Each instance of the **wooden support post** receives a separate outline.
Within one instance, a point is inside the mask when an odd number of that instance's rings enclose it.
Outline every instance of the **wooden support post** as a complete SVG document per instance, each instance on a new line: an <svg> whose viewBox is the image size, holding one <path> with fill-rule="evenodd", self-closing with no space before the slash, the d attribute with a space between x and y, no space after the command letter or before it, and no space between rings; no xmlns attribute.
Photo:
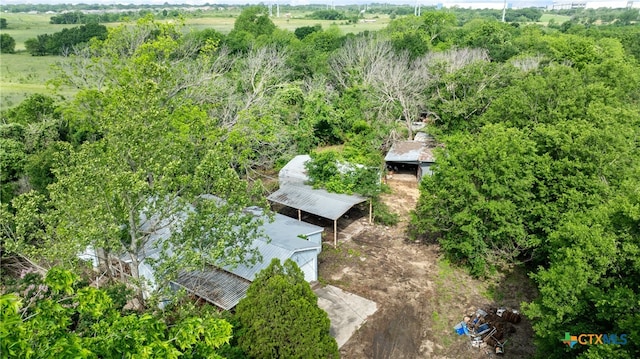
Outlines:
<svg viewBox="0 0 640 359"><path fill-rule="evenodd" d="M372 224L372 198L370 198L369 203L370 201L369 212L369 224Z"/></svg>
<svg viewBox="0 0 640 359"><path fill-rule="evenodd" d="M301 211L302 210L298 209L298 220L301 221Z"/></svg>
<svg viewBox="0 0 640 359"><path fill-rule="evenodd" d="M337 220L338 219L334 220L334 248L337 248Z"/></svg>

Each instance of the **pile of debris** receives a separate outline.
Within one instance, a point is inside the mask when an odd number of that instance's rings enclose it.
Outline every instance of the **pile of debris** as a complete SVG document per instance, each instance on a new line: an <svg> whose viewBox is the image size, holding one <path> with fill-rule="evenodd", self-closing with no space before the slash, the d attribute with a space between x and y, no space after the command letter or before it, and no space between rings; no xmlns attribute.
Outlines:
<svg viewBox="0 0 640 359"><path fill-rule="evenodd" d="M478 308L475 313L465 316L463 320L454 327L454 328L459 335L466 335L470 338L471 346L475 348L484 348L488 347L493 349L498 356L504 354L504 346L508 341L507 337L516 331L514 324L518 324L521 320L521 316L518 310L501 307L502 308L489 308L488 312Z"/></svg>

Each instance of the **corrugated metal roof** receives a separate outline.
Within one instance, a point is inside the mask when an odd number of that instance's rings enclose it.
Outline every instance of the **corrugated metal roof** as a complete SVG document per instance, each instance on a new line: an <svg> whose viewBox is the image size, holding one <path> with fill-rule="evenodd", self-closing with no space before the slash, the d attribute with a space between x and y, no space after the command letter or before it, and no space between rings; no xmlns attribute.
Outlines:
<svg viewBox="0 0 640 359"><path fill-rule="evenodd" d="M258 239L253 242L253 247L257 249L261 254L262 260L254 265L248 264L242 264L235 267L225 267L225 269L239 276L248 280L253 281L256 275L270 264L273 258L278 258L282 262L290 258L297 252L312 251L317 252L321 245L299 237L321 232L325 229L321 227L295 220L280 214L276 214L274 222L269 223L265 223L262 227L267 238Z"/></svg>
<svg viewBox="0 0 640 359"><path fill-rule="evenodd" d="M338 219L352 207L357 204L366 201L366 198L356 195L352 195L331 193L323 189L315 189L307 185L300 185L286 184L277 191L267 197L267 200L333 220Z"/></svg>
<svg viewBox="0 0 640 359"><path fill-rule="evenodd" d="M272 241L275 244L291 250L296 250L300 248L297 240L299 235L308 236L324 231L323 227L300 221L284 215L277 213L275 215L274 221L270 223L266 220L262 226L264 232ZM290 241L293 237L297 241Z"/></svg>
<svg viewBox="0 0 640 359"><path fill-rule="evenodd" d="M253 242L253 247L257 249L261 254L262 260L252 265L250 264L241 264L235 267L225 267L224 269L238 276L248 280L253 281L258 273L269 266L272 260L276 258L283 262L290 258L296 253L300 252L311 251L316 255L320 245L297 237L297 240L299 249L293 250L280 246L278 242L274 240L268 243L262 239L257 240Z"/></svg>
<svg viewBox="0 0 640 359"><path fill-rule="evenodd" d="M225 310L229 310L236 306L241 299L245 297L250 283L249 281L214 267L210 267L205 271L181 272L174 282L196 295Z"/></svg>
<svg viewBox="0 0 640 359"><path fill-rule="evenodd" d="M299 237L300 236L308 236L322 232L325 228L298 221L286 216L276 213L274 220L270 223L266 217L261 227L266 237L253 240L252 246L258 250L263 260L255 264L239 265L235 268L227 267L220 269L211 266L205 271L196 271L182 274L173 282L184 287L193 293L224 309L231 309L243 298L250 283L260 271L267 267L275 257L282 262L300 252L311 252L315 255L320 252L321 245ZM155 229L139 255L141 261L145 258L159 259L159 250L156 245L170 237L173 222L183 222L187 216L186 212L174 214L172 222L167 221L160 226L150 221L145 222L146 227ZM257 216L262 216L262 211L258 208L251 207L246 210ZM223 201L216 197L203 194L203 198ZM122 256L122 260L130 261L129 256ZM194 207L188 207L189 212Z"/></svg>
<svg viewBox="0 0 640 359"><path fill-rule="evenodd" d="M422 141L403 141L394 143L385 157L385 162L417 163L424 162L435 162L435 158L433 154L433 147Z"/></svg>
<svg viewBox="0 0 640 359"><path fill-rule="evenodd" d="M297 237L301 235L310 235L324 231L322 227L295 220L277 213L273 222L266 222L262 227L267 238L255 239L251 245L261 254L262 260L254 264L241 264L234 267L228 266L223 270L210 266L207 271L197 271L180 274L175 282L197 295L221 308L228 310L234 307L245 296L248 287L258 273L267 267L274 258L278 258L282 263L297 253L311 251L315 256L322 245Z"/></svg>

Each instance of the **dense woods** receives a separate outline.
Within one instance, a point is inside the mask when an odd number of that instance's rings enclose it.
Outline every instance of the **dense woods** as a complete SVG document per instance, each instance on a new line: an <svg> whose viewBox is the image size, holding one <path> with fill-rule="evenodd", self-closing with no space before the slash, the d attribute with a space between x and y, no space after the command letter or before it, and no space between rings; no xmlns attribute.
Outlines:
<svg viewBox="0 0 640 359"><path fill-rule="evenodd" d="M541 293L536 301L524 304L524 314L533 321L538 357L633 358L640 356L640 35L637 12L617 11L608 25L595 25L593 12L577 13L570 22L547 26L498 22L495 17L438 10L396 17L388 27L376 33L344 34L334 27L311 26L292 31L276 28L265 7L246 7L228 35L211 29L198 31L156 21L152 16L104 31L93 23L34 40L41 54L65 54L69 58L57 66L54 83L78 89L74 98L58 99L36 94L2 114L0 162L2 253L5 264L19 258L53 269L44 279L29 277L4 292L24 293L29 283L42 291L36 302L9 294L1 297L3 353L34 353L44 347L76 353L109 351L114 342L101 328L130 328L149 337L121 338L141 353L151 351L203 358L230 340L231 328L220 316L191 307L170 318L155 309L154 302L172 295L168 283L180 271L211 265L231 265L256 259L246 246L258 234L258 224L242 210L251 204L266 207L264 195L273 189L264 181L296 154L311 153L314 184L337 192L358 193L375 198L385 189L378 184L384 154L395 140L413 138L412 122L423 120L429 133L441 144L432 173L420 182L421 195L411 220L410 235L413 240L439 244L447 257L480 278L518 265L526 268ZM76 255L88 247L101 248L106 255L129 255L132 293L148 314L130 313L114 302L116 295L77 283L76 273L83 267ZM163 228L178 229L161 251L156 288L151 288L137 273L136 253L146 246L153 231ZM565 332L627 334L627 345L565 346L560 341ZM300 310L316 306L307 292L281 278L287 274L300 279L294 268L273 265L271 285L287 285ZM254 327L251 299L264 306L261 288L254 288L234 319L248 334ZM262 356L237 330L238 337L222 348L227 354ZM398 219L374 199L376 218L389 225ZM513 12L515 21L539 20L539 10ZM77 38L91 26L99 33L68 45L62 38ZM114 281L119 273L109 259L100 265ZM347 176L336 169L341 161L356 166ZM51 331L28 336L44 320ZM194 328L189 337L177 333L182 325ZM325 320L319 315L313 319L323 326L312 329L325 333ZM323 356L335 356L334 345L328 342ZM329 10L312 14L319 18L338 16ZM193 213L185 223L175 220L187 210ZM213 334L197 328L210 324L218 328ZM155 289L156 297L142 296L148 289ZM68 308L63 299L83 304ZM153 333L132 325L153 327ZM205 193L225 200L204 198Z"/></svg>

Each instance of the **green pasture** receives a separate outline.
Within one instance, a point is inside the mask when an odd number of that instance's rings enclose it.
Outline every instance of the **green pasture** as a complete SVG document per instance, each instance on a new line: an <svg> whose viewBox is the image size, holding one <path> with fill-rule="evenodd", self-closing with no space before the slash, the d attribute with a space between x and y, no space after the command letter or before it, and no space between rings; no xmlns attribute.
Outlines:
<svg viewBox="0 0 640 359"><path fill-rule="evenodd" d="M25 50L24 43L27 40L31 38L35 38L39 35L49 33L49 34L61 31L62 29L72 27L72 25L50 24L49 21L52 15L42 14L10 13L2 13L1 17L6 18L7 20L8 28L2 30L2 33L7 33L15 39L16 43L16 51Z"/></svg>
<svg viewBox="0 0 640 359"><path fill-rule="evenodd" d="M563 15L552 14L544 13L541 17L539 23L546 25L548 24L550 20L554 20L556 24L560 24L570 20L571 16Z"/></svg>
<svg viewBox="0 0 640 359"><path fill-rule="evenodd" d="M362 19L366 21L355 24L348 24L346 20L339 21L327 20L316 20L304 18L302 14L287 17L281 14L281 17L272 16L272 20L277 27L288 30L293 31L297 28L307 26L313 26L319 23L325 29L331 26L336 26L344 33L359 33L365 31L377 31L387 26L390 21L389 16ZM197 30L201 30L211 28L223 33L229 33L233 28L236 16L228 17L206 17L188 18L184 21L187 27Z"/></svg>
<svg viewBox="0 0 640 359"><path fill-rule="evenodd" d="M32 56L25 52L13 54L0 54L0 111L18 104L25 98L34 93L42 93L50 95L55 95L54 89L47 85L47 81L52 78L51 69L52 65L56 62L64 60L64 58L56 56ZM60 95L69 96L72 92L67 90L61 92Z"/></svg>

